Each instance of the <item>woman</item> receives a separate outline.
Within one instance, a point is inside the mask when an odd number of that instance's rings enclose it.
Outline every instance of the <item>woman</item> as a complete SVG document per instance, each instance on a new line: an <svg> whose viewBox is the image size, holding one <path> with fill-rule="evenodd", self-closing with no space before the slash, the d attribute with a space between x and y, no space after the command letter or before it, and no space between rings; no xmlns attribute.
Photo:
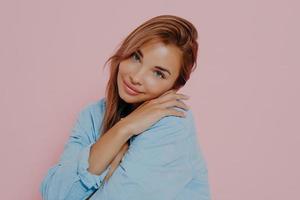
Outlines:
<svg viewBox="0 0 300 200"><path fill-rule="evenodd" d="M192 113L183 101L189 99L185 94L176 93L188 80L196 62L198 48L197 37L197 31L193 25L185 19L171 15L161 15L148 20L130 33L124 40L114 55L109 58L106 63L110 60L110 77L106 90L106 97L83 108L78 117L69 139L58 163L49 170L40 187L40 191L44 199L50 200L67 199L96 199L103 200L128 199L135 200L146 199L153 200L210 199L208 179L206 164L197 141L197 137Z"/></svg>

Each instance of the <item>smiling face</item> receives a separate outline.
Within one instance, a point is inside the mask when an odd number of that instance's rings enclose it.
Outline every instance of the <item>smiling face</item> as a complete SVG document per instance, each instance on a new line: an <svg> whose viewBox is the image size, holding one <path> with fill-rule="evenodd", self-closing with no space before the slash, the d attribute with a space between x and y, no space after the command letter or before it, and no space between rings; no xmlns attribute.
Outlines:
<svg viewBox="0 0 300 200"><path fill-rule="evenodd" d="M182 55L180 49L173 45L165 45L164 43L155 41L157 42L148 42L135 52L127 59L120 62L117 80L118 89L120 98L126 102L132 104L142 103L143 102L157 97L162 94L166 91L172 88L176 80L179 75L180 69L180 60ZM129 85L129 88L125 85Z"/></svg>

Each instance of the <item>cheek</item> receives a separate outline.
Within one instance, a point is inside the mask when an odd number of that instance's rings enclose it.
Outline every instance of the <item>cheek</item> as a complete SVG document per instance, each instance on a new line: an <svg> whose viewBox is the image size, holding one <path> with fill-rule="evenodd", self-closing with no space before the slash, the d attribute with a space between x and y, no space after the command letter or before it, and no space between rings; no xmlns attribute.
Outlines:
<svg viewBox="0 0 300 200"><path fill-rule="evenodd" d="M131 65L129 62L124 61L120 63L119 68L119 73L122 74L128 74L133 71L134 67L132 63Z"/></svg>
<svg viewBox="0 0 300 200"><path fill-rule="evenodd" d="M152 77L145 78L145 86L147 89L147 90L152 97L155 97L160 95L166 91L170 88L170 84L166 83L168 82L159 81L161 80L156 80Z"/></svg>
<svg viewBox="0 0 300 200"><path fill-rule="evenodd" d="M124 64L120 64L119 67L118 71L118 75L120 75L124 73Z"/></svg>

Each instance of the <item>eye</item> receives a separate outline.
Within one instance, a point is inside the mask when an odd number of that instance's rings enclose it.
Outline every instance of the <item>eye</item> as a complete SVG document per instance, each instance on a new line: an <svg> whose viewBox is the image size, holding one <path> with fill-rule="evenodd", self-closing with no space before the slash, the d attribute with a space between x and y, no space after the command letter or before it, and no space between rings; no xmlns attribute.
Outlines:
<svg viewBox="0 0 300 200"><path fill-rule="evenodd" d="M132 59L136 61L136 60L140 61L140 59L139 55L135 52L134 52L131 57L132 57Z"/></svg>
<svg viewBox="0 0 300 200"><path fill-rule="evenodd" d="M157 70L153 72L156 73L157 71L157 74L161 77L159 78L165 79L165 75L161 72Z"/></svg>

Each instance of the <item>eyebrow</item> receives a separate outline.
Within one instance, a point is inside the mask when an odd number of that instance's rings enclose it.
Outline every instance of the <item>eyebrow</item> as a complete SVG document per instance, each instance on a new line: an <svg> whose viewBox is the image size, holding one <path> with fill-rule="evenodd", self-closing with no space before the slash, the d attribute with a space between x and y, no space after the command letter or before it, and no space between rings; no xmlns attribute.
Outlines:
<svg viewBox="0 0 300 200"><path fill-rule="evenodd" d="M160 66L155 66L155 68L157 68L168 73L169 73L170 76L171 74L171 72L167 69L164 68ZM137 52L143 59L143 54L141 50L137 50Z"/></svg>

